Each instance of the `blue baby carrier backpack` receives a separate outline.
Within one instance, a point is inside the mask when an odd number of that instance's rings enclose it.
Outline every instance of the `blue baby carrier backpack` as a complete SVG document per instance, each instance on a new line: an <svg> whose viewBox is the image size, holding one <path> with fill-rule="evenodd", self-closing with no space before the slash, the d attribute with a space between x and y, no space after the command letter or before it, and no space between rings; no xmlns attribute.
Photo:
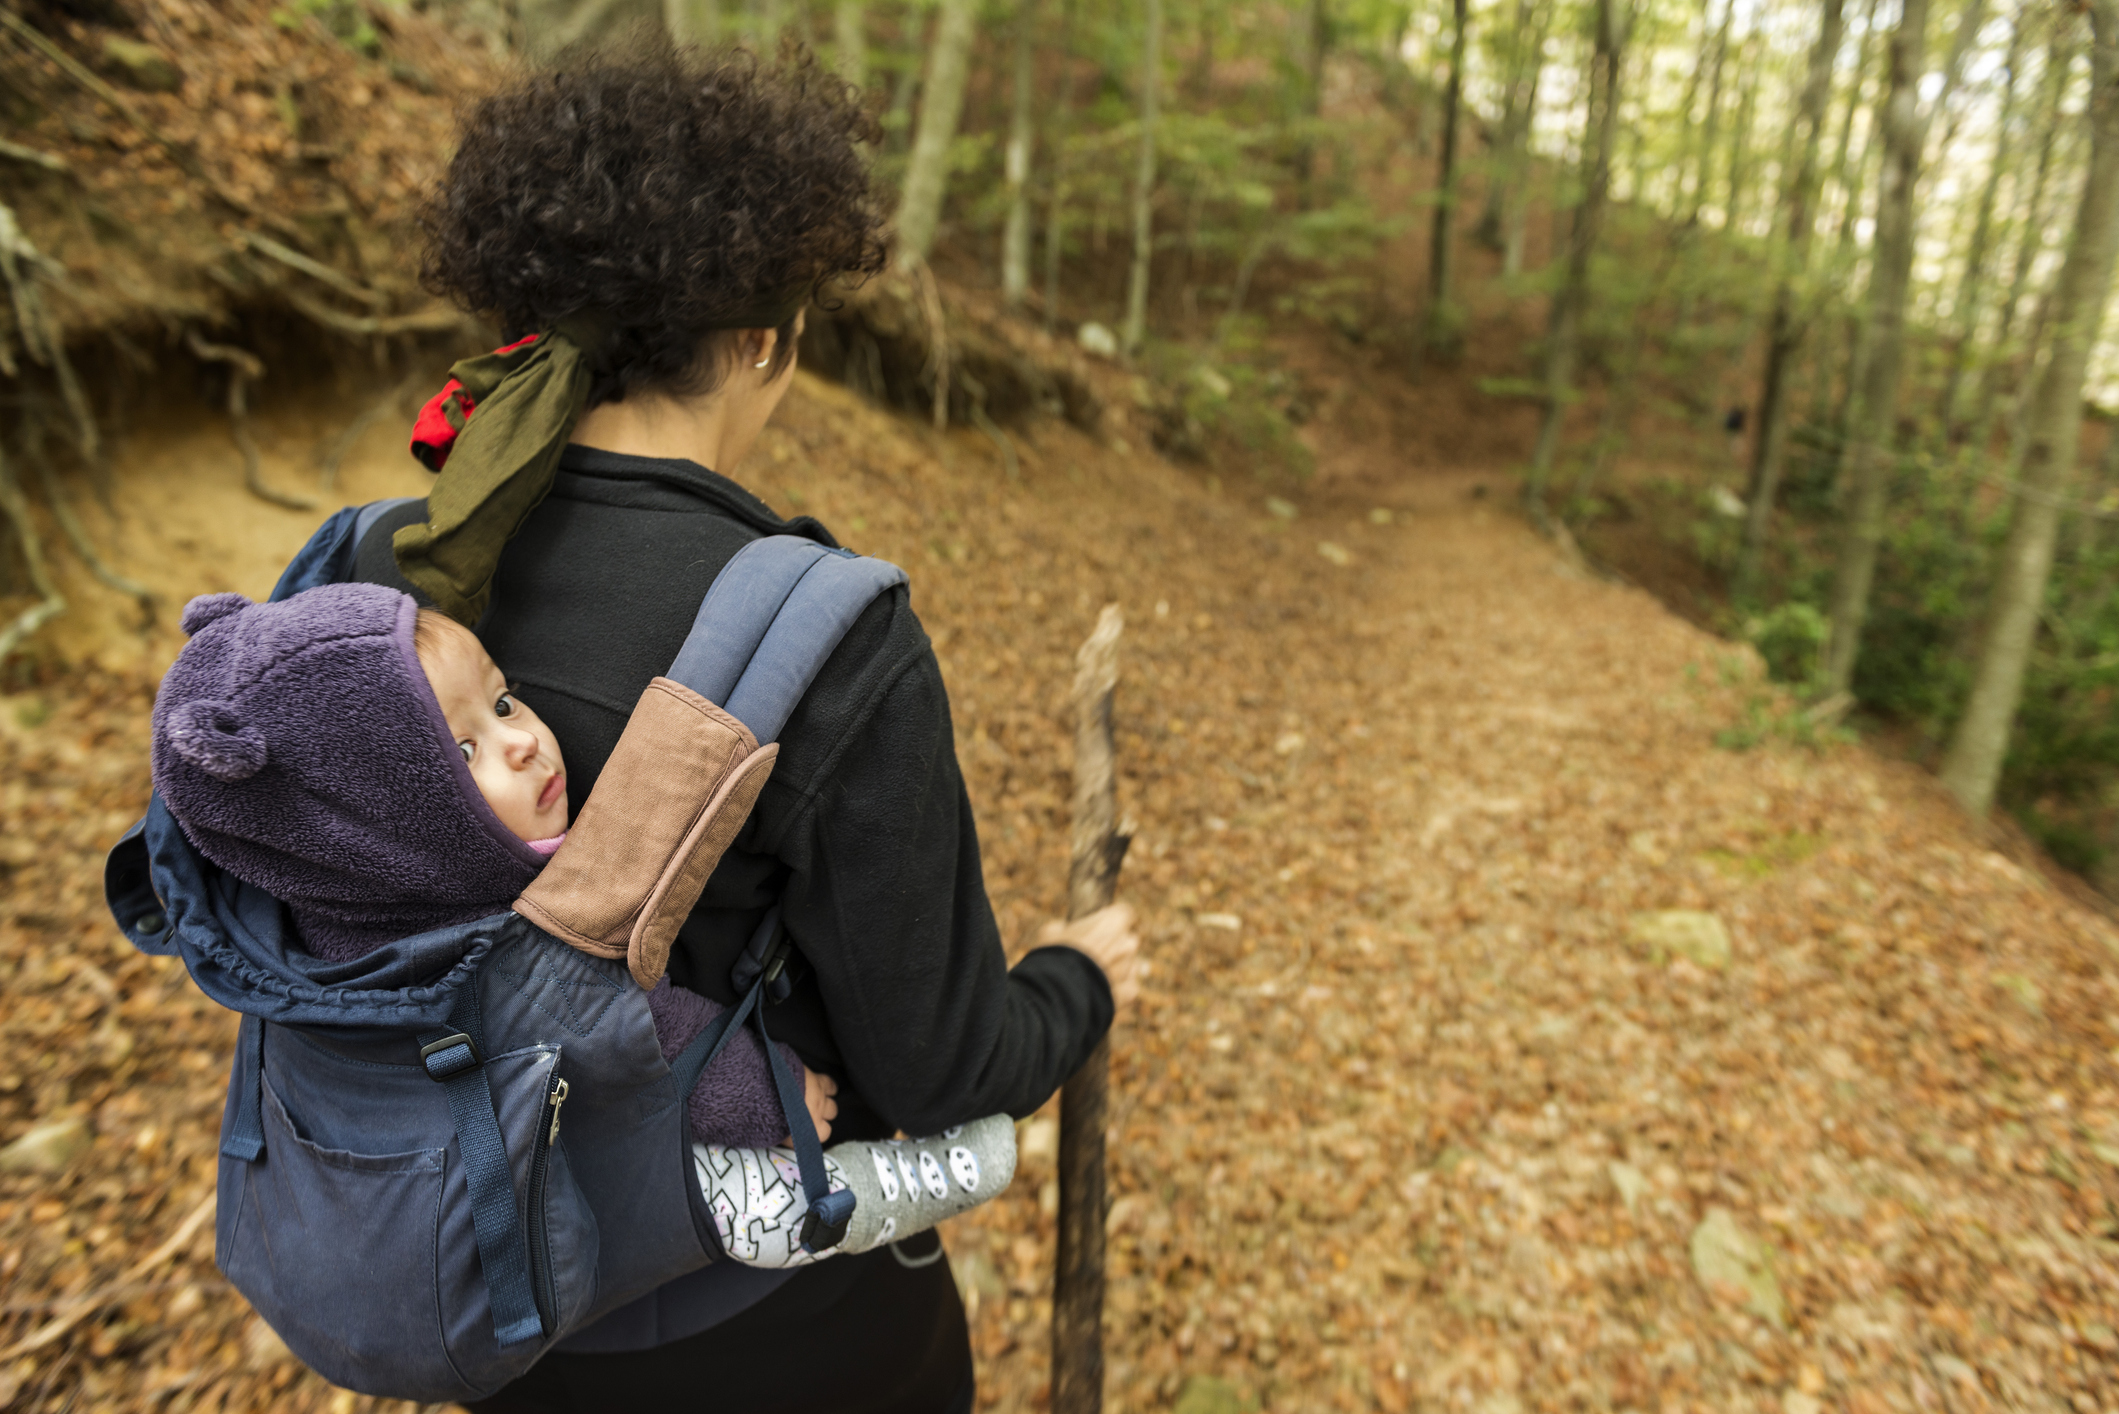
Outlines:
<svg viewBox="0 0 2119 1414"><path fill-rule="evenodd" d="M624 958L593 955L512 912L395 941L355 962L333 963L304 953L280 902L222 872L195 851L158 798L109 854L105 895L121 930L144 953L180 956L203 992L243 1015L221 1131L215 1262L302 1361L335 1384L362 1393L423 1402L479 1400L519 1376L557 1343L588 1350L642 1349L707 1328L764 1296L793 1273L728 1263L695 1176L686 1096L740 1025L764 1026L764 1002L786 996L788 944L773 908L751 941L732 979L742 999L672 1062L662 1059L646 995ZM898 567L785 534L751 542L717 576L670 676L754 735L762 762L807 686L864 607L906 578ZM794 1137L805 1199L804 1246L822 1251L844 1233L853 1194L828 1191L824 1161L799 1088L769 1040L764 1045ZM351 577L355 546L394 501L341 511L326 522L284 572L272 599ZM712 864L693 869L692 899Z"/></svg>

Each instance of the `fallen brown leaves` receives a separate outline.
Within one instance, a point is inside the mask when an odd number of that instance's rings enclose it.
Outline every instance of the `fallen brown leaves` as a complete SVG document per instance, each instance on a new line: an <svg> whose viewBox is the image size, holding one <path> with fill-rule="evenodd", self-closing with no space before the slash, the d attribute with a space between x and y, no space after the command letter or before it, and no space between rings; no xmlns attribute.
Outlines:
<svg viewBox="0 0 2119 1414"><path fill-rule="evenodd" d="M1153 973L1115 1043L1109 1407L1219 1409L1438 1409L2113 1410L2119 1308L2119 1034L2113 927L1983 839L1921 775L1853 747L1715 746L1761 688L1753 662L1634 592L1578 578L1514 521L1480 509L1462 476L1432 471L1357 490L1327 475L1289 523L1262 504L1046 425L1022 439L1023 480L1007 484L977 433L936 438L807 380L743 474L776 505L820 515L858 548L905 564L947 671L999 917L1016 947L1060 909L1065 870L1066 686L1072 649L1107 599L1129 616L1119 703L1122 805L1140 825L1121 891L1143 909ZM0 703L6 890L0 913L0 1141L57 1114L89 1115L98 1141L65 1177L0 1176L0 1340L15 1340L161 1243L208 1187L229 1026L168 963L131 958L100 912L98 854L141 802L144 687L99 679ZM203 1238L144 1289L5 1371L23 1408L235 1409L363 1409L284 1361L213 1274ZM1016 1187L949 1233L972 1318L984 1405L1023 1410L1042 1400L1052 1232L1050 1131L1032 1121ZM1679 908L1719 917L1732 954L1718 970L1632 942L1638 915ZM1701 1282L1694 1239L1715 1212L1706 1246L1730 1255Z"/></svg>

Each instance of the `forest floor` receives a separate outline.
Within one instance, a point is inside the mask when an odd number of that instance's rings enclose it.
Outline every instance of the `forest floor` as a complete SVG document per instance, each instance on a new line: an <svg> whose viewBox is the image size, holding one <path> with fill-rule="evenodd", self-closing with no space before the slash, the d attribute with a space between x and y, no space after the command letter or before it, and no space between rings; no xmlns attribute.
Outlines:
<svg viewBox="0 0 2119 1414"><path fill-rule="evenodd" d="M2119 1410L2119 931L2026 856L2008 857L1919 771L1810 730L1750 655L1565 559L1505 509L1528 426L1439 385L1411 388L1319 345L1314 478L1298 488L1202 474L1050 421L1021 434L1016 482L977 433L937 435L806 376L740 477L783 510L817 513L854 547L904 564L946 671L999 918L1016 948L1063 902L1070 654L1107 600L1127 613L1119 704L1123 807L1139 824L1121 892L1142 910L1152 975L1115 1037L1108 1407L1115 1411L1660 1409ZM134 956L101 910L100 856L145 800L145 717L168 629L132 638L115 614L97 666L0 700L0 1140L71 1119L78 1151L61 1174L0 1173L0 1405L22 1410L369 1410L300 1369L214 1272L205 1210L232 1027L169 961ZM222 427L144 428L121 463L110 542L173 603L208 589L261 591L317 518L245 500ZM947 1234L974 1331L983 1407L1034 1410L1044 1399L1054 1196L1050 1111L1029 1123L1016 1187ZM343 473L350 500L420 487L409 459L377 428ZM318 426L266 418L267 479L297 478Z"/></svg>

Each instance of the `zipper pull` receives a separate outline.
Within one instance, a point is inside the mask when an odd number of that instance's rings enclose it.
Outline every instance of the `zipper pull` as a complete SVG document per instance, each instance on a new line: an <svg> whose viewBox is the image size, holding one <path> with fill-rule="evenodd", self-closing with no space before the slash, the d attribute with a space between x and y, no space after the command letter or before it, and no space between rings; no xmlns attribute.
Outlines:
<svg viewBox="0 0 2119 1414"><path fill-rule="evenodd" d="M552 1114L547 1144L556 1144L560 1126L560 1110L568 1096L569 1090L568 1080L556 1077L549 1098Z"/></svg>

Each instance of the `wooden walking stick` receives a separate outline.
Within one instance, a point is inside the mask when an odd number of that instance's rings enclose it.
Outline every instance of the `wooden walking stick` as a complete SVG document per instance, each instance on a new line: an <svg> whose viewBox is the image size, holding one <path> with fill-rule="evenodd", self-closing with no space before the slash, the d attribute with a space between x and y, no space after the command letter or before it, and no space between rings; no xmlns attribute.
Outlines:
<svg viewBox="0 0 2119 1414"><path fill-rule="evenodd" d="M1105 1132L1110 1038L1105 1036L1063 1087L1060 1116L1058 1237L1053 1306L1050 1408L1053 1414L1099 1414L1102 1399L1103 1359L1101 1336L1105 1248ZM1104 606L1094 631L1078 650L1072 699L1076 717L1068 911L1071 920L1109 906L1130 837L1117 820L1112 709L1122 617L1116 604Z"/></svg>

